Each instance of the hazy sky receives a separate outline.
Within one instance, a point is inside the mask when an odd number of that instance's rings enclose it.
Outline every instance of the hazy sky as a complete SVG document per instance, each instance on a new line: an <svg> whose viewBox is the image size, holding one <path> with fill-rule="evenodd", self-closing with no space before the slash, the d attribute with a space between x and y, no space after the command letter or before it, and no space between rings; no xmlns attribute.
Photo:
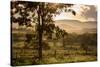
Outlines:
<svg viewBox="0 0 100 67"><path fill-rule="evenodd" d="M64 20L65 19L78 20L82 22L89 21L96 21L97 16L96 12L97 14L97 11L96 6L90 5L86 6L88 5L75 5L69 8L74 9L72 10L76 11L76 16L72 15L72 13L70 12L62 12L59 16L58 14L55 18L54 16L54 20L62 20L63 19Z"/></svg>

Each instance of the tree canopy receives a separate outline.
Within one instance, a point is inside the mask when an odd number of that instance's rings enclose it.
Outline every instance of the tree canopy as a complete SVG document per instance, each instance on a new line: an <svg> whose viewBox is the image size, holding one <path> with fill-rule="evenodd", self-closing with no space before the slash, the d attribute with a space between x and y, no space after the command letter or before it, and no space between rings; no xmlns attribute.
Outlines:
<svg viewBox="0 0 100 67"><path fill-rule="evenodd" d="M35 2L19 1L11 1L11 22L18 23L20 25L26 25L26 27L28 26L32 26L32 23L35 23L36 25L36 31L34 32L38 32L36 34L38 40L39 50L39 60L43 59L42 58L42 44L43 44L42 40L43 34L45 34L49 37L47 38L51 38L52 40L52 33L55 33L58 38L62 36L64 38L65 35L67 35L67 32L66 31L61 29L52 22L54 22L53 17L54 16L58 15L59 14L63 11L68 12L72 12L73 15L76 15L76 12L74 10L70 9L67 8L73 6L73 4L67 4L59 3L55 3L39 2ZM55 31L57 32L54 32Z"/></svg>

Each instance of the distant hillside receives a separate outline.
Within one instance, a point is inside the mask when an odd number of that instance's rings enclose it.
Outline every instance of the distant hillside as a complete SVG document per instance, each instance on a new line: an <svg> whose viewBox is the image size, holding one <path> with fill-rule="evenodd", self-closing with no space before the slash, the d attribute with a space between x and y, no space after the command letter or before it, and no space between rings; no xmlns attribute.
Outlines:
<svg viewBox="0 0 100 67"><path fill-rule="evenodd" d="M85 32L90 33L96 33L97 32L97 28L94 28L90 29L86 28L82 30Z"/></svg>
<svg viewBox="0 0 100 67"><path fill-rule="evenodd" d="M60 28L65 30L70 33L74 33L72 32L77 33L87 33L85 32L92 33L96 33L97 23L96 21L95 21L82 22L75 20L57 20L56 22L55 20L55 25L60 27Z"/></svg>

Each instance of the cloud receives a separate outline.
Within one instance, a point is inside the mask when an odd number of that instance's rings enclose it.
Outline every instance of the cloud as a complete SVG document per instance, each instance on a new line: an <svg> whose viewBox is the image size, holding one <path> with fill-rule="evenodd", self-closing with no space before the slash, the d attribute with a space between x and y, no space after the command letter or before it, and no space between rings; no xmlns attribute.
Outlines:
<svg viewBox="0 0 100 67"><path fill-rule="evenodd" d="M76 13L81 15L82 13L87 11L90 10L90 7L83 5L75 5L70 8L73 9L75 12L76 10Z"/></svg>
<svg viewBox="0 0 100 67"><path fill-rule="evenodd" d="M97 10L95 6L88 6L90 9L83 13L81 14L84 15L85 18L87 18L87 20L92 20L96 21L97 19Z"/></svg>
<svg viewBox="0 0 100 67"><path fill-rule="evenodd" d="M85 21L96 21L97 19L97 11L96 6L90 5L75 5L70 8L72 9L77 13L75 17L72 19L76 18L78 20L79 18L79 20L84 22Z"/></svg>

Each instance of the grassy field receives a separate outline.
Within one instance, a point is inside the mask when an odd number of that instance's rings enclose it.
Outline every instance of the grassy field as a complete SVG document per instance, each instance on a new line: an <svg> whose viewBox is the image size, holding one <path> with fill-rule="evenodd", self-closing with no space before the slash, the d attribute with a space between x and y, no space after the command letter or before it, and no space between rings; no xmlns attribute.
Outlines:
<svg viewBox="0 0 100 67"><path fill-rule="evenodd" d="M38 60L38 46L37 42L34 41L36 40L32 40L29 44L27 44L28 47L27 48L25 47L26 41L26 40L25 36L22 36L22 34L16 34L16 37L15 34L13 34L12 43L12 64L15 65L28 65L33 64L31 65L44 64L49 64L62 63L66 63L79 62L94 61L98 60L97 59L97 48L95 44L91 45L93 44L87 44L89 43L84 44L87 46L83 46L80 42L75 41L74 43L73 41L68 43L68 40L65 40L65 47L62 46L62 40L55 41L53 40L49 40L45 41L46 43L47 44L43 44L42 56L43 56L41 61Z"/></svg>

